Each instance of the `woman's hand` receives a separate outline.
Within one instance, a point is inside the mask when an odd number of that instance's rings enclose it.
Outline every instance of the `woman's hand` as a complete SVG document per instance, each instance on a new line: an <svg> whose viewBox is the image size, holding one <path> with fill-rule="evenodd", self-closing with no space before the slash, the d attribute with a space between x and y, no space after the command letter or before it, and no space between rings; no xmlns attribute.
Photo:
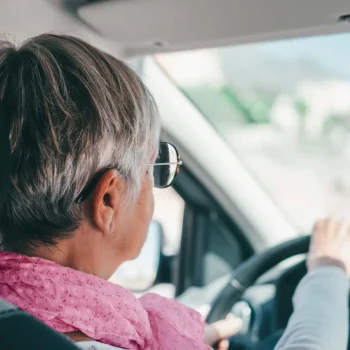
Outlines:
<svg viewBox="0 0 350 350"><path fill-rule="evenodd" d="M327 219L317 221L314 227L312 235L309 253L307 261L308 270L310 271L321 266L338 266L344 269L349 276L350 272L350 221L346 220Z"/></svg>
<svg viewBox="0 0 350 350"><path fill-rule="evenodd" d="M204 343L212 346L217 343L219 343L218 350L228 350L229 344L228 338L236 334L241 330L242 326L242 319L238 318L231 314L229 314L226 319L218 321L206 326L205 330Z"/></svg>

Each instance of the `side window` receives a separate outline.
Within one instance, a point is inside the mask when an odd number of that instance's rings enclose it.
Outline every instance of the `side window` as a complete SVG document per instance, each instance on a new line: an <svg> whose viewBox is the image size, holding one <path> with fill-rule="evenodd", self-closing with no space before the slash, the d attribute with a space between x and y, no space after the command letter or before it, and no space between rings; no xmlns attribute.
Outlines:
<svg viewBox="0 0 350 350"><path fill-rule="evenodd" d="M246 250L243 244L238 240L237 235L233 234L232 229L229 229L219 217L215 217L210 220L210 227L208 231L207 248L203 261L203 284L207 285L221 277L228 275L247 257Z"/></svg>
<svg viewBox="0 0 350 350"><path fill-rule="evenodd" d="M177 184L179 193L183 194L186 204L183 223L183 234L181 242L181 255L178 261L178 269L176 279L176 295L179 296L184 294L190 287L200 287L207 286L223 277L228 275L240 264L252 254L252 248L246 239L242 231L236 223L229 217L225 213L215 199L201 183L190 173L185 169L179 176L179 181Z"/></svg>

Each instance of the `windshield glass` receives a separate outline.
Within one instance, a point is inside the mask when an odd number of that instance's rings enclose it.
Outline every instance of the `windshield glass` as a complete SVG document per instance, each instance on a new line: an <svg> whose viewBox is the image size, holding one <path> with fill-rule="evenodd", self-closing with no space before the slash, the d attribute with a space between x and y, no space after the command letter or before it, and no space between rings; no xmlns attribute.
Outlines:
<svg viewBox="0 0 350 350"><path fill-rule="evenodd" d="M350 57L349 34L334 35L290 40L157 55L156 60L174 82L189 98L212 124L220 135L226 140L255 177L296 225L307 233L316 218L333 214L346 214L350 207Z"/></svg>

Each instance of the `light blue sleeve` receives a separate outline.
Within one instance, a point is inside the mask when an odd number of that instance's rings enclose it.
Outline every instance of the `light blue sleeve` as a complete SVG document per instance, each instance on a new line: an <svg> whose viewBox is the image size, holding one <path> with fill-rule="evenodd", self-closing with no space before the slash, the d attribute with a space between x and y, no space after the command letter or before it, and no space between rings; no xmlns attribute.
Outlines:
<svg viewBox="0 0 350 350"><path fill-rule="evenodd" d="M343 270L337 267L330 267L320 267L307 274L302 280L297 288L293 298L294 311L290 319L287 327L275 350L346 350L348 341L349 329L349 315L348 304L349 282Z"/></svg>

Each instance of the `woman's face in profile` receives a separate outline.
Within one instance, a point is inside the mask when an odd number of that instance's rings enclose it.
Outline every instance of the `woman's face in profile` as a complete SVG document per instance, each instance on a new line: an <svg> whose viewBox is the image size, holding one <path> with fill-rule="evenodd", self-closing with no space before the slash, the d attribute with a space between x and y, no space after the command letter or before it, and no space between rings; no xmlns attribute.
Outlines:
<svg viewBox="0 0 350 350"><path fill-rule="evenodd" d="M154 182L153 177L153 167L148 167L144 172L142 179L142 183L141 190L137 199L131 206L127 206L123 209L124 213L122 214L121 219L125 218L125 244L122 250L126 253L125 260L131 260L136 258L139 254L145 241L150 223L151 222L154 210L154 203L153 186Z"/></svg>
<svg viewBox="0 0 350 350"><path fill-rule="evenodd" d="M154 210L154 201L153 188L154 186L153 165L141 168L141 188L137 198L130 204L121 205L116 216L116 235L117 239L116 246L116 259L124 261L135 259L140 253L146 239L150 223L152 219ZM154 164L156 157L157 159L158 150L151 155L149 164Z"/></svg>

